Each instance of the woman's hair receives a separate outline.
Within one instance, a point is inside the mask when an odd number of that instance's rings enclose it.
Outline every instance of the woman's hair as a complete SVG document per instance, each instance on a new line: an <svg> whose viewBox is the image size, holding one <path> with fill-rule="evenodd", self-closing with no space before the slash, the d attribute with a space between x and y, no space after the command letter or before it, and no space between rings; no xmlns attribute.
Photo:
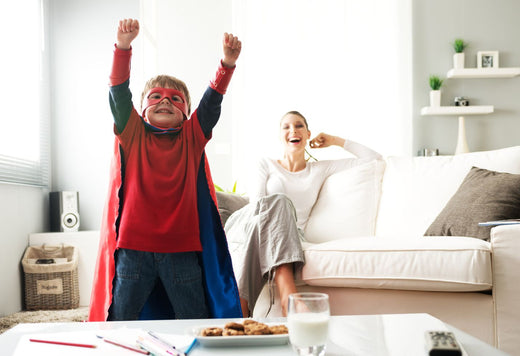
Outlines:
<svg viewBox="0 0 520 356"><path fill-rule="evenodd" d="M306 119L300 112L293 110L288 112L283 115L281 120L280 123L281 124L282 119L288 115L294 115L298 116L302 119L303 119L305 125L308 131L308 129L309 129L307 120Z"/></svg>
<svg viewBox="0 0 520 356"><path fill-rule="evenodd" d="M187 115L189 116L191 112L191 101L188 89L185 83L181 80L171 76L165 75L158 75L148 80L146 83L141 96L141 107L146 94L153 88L157 87L175 89L180 91L184 94L186 101L188 111Z"/></svg>

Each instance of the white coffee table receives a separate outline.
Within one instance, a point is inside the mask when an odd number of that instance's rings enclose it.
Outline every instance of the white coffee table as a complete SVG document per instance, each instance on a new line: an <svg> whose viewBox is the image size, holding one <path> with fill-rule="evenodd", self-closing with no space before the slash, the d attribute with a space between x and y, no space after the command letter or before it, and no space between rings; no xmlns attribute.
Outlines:
<svg viewBox="0 0 520 356"><path fill-rule="evenodd" d="M507 354L427 314L393 314L389 315L343 316L332 316L326 355L331 356L365 355L376 356L403 356L408 355L412 356L425 355L424 346L424 330L452 330L469 356L478 356L507 355ZM146 321L92 323L60 323L20 324L0 335L0 354L5 355L21 355L24 350L34 351L35 343L26 342L30 335L80 332L94 335L101 330L127 328L150 330L159 333L183 335L195 327L202 325L222 325L232 319L206 319L204 320ZM256 347L205 347L197 345L188 356L214 355L256 355L260 356L295 355L290 344L272 346ZM53 355L100 355L103 349L86 349L74 347L40 344L37 352L38 356ZM134 352L122 349L110 353L111 356L122 355L139 355ZM264 320L274 322L285 322L284 318Z"/></svg>

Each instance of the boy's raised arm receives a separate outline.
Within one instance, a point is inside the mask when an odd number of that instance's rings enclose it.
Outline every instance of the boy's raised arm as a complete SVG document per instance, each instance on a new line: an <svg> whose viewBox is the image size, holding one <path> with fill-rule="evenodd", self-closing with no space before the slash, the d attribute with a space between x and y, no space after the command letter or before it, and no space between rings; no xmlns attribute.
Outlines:
<svg viewBox="0 0 520 356"><path fill-rule="evenodd" d="M225 94L235 68L236 62L240 54L242 46L241 42L238 37L231 35L233 34L224 33L223 40L223 58L215 76L210 82L210 87L216 91L221 94Z"/></svg>
<svg viewBox="0 0 520 356"><path fill-rule="evenodd" d="M129 119L132 108L131 93L128 87L128 81L130 77L130 64L132 52L131 42L137 37L139 30L139 21L132 19L124 19L119 21L117 31L117 35L112 66L109 78L110 92L110 104L117 131L122 133ZM126 85L120 86L125 83Z"/></svg>
<svg viewBox="0 0 520 356"><path fill-rule="evenodd" d="M223 64L228 67L234 67L238 58L240 54L242 45L240 40L232 34L224 33L223 44L223 54L224 52Z"/></svg>
<svg viewBox="0 0 520 356"><path fill-rule="evenodd" d="M123 83L129 79L130 73L131 43L137 36L139 32L139 24L138 20L132 19L124 19L119 21L119 24L117 30L117 35L112 67L110 75L110 86L115 86Z"/></svg>
<svg viewBox="0 0 520 356"><path fill-rule="evenodd" d="M118 49L128 50L131 48L131 44L134 39L138 36L139 32L139 23L137 19L124 19L119 21L119 24L117 32L117 40L116 44Z"/></svg>
<svg viewBox="0 0 520 356"><path fill-rule="evenodd" d="M241 42L237 37L232 34L224 33L223 40L223 58L213 79L210 80L209 87L205 93L197 109L199 122L206 137L209 137L213 128L216 124L220 116L222 96L225 94L235 68L236 62L240 54L242 46Z"/></svg>

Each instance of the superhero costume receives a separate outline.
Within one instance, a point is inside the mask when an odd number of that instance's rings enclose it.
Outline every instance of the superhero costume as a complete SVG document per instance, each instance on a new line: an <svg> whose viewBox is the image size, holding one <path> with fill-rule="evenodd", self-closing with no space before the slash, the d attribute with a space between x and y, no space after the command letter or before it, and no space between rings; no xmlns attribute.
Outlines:
<svg viewBox="0 0 520 356"><path fill-rule="evenodd" d="M116 48L111 78L111 106L116 122L115 127L116 137L110 175L109 193L104 212L99 250L90 307L89 321L105 321L112 298L112 283L115 271L114 255L116 248L120 247L155 252L199 251L199 258L203 275L208 309L212 318L241 317L241 311L237 289L225 236L217 209L214 188L204 151L204 147L220 114L220 103L234 69L226 68L221 65L216 76L205 93L197 110L180 128L170 129L157 128L143 120L132 105L129 84L131 51L123 51ZM181 164L186 173L177 199L161 199L162 196L168 196L169 180L162 187L147 183L147 174L152 180L155 171L141 165L158 163L161 170ZM172 309L159 282L143 310L140 318L170 318ZM149 142L159 145L166 143L173 156L166 162L147 160L146 154L155 149L148 147ZM141 214L151 207L160 213L164 210L157 208L156 204L169 213L153 223L148 222ZM131 208L123 207L123 201L135 202ZM176 105L187 119L187 110ZM171 141L180 142L174 147L169 146ZM134 140L142 140L137 144Z"/></svg>

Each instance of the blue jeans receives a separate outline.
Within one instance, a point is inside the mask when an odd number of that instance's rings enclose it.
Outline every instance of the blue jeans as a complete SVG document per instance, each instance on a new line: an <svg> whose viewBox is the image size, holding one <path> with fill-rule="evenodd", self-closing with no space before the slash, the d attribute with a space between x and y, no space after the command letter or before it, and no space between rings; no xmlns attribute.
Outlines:
<svg viewBox="0 0 520 356"><path fill-rule="evenodd" d="M123 249L117 249L115 257L116 271L113 284L113 297L109 312L108 320L137 320L140 312L156 284L161 281L167 294L175 315L175 319L188 319L207 318L209 314L207 309L201 269L196 252L170 253L157 253Z"/></svg>

